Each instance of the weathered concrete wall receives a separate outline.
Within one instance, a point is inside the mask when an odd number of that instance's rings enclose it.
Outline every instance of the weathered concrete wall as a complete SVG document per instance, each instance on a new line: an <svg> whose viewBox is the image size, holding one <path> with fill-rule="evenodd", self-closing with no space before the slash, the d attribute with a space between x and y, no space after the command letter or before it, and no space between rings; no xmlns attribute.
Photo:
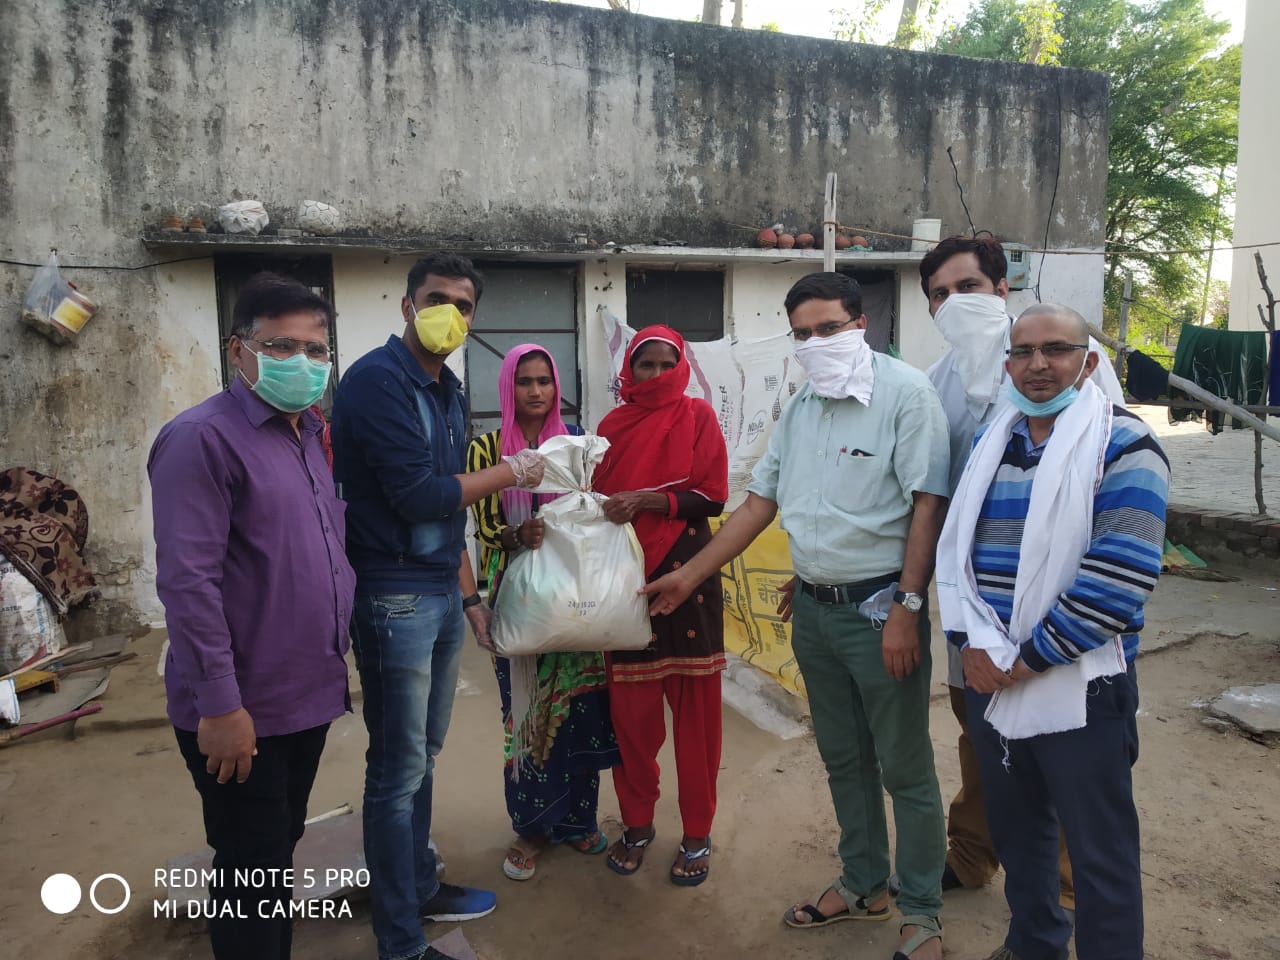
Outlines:
<svg viewBox="0 0 1280 960"><path fill-rule="evenodd" d="M349 223L377 232L457 234L492 240L562 240L576 228L620 241L672 236L701 244L737 245L748 238L734 223L811 222L827 169L842 173L840 208L851 223L902 228L926 214L957 228L965 223L945 150L952 146L977 221L1003 237L1040 240L1056 190L1051 239L1056 247L1097 241L1106 144L1106 85L1102 76L743 31L524 0L288 0L246 5L187 0L134 0L107 5L76 0L11 0L0 92L0 149L28 171L0 187L0 217L22 237L50 223L48 185L65 185L57 239L80 250L129 236L170 208L222 202L236 193L261 198L281 220L305 197L342 201Z"/></svg>
<svg viewBox="0 0 1280 960"><path fill-rule="evenodd" d="M940 216L948 233L966 226L945 150L952 146L976 223L1009 238L1053 246L1097 246L1101 240L1107 124L1105 79L1097 75L973 61L689 24L529 0L295 0L242 4L197 0L7 0L0 16L0 258L37 262L54 245L68 263L127 267L154 261L138 239L166 213L204 212L238 196L262 199L276 224L287 226L304 197L338 202L350 228L379 236L471 237L482 243L559 243L577 231L623 243L669 237L701 245L737 246L750 241L748 226L776 220L816 226L824 173L838 171L842 221L902 233L917 216ZM67 276L103 305L75 348L56 349L20 327L16 316L32 269L0 264L0 444L5 462L55 472L80 488L92 510L91 561L104 577L106 620L133 609L154 618L145 459L152 437L167 418L219 388L219 367L212 264L207 260L132 271L66 270ZM355 281L358 260L334 258L338 309L362 319L358 338L343 340L343 351L383 339L382 292L398 297L401 269L370 256L370 277ZM915 295L904 289L904 309L916 310Z"/></svg>

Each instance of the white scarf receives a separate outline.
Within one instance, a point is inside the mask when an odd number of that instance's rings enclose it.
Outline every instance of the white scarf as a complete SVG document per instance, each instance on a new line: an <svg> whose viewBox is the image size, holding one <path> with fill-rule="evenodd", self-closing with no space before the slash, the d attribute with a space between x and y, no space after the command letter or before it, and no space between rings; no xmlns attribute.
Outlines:
<svg viewBox="0 0 1280 960"><path fill-rule="evenodd" d="M934 317L935 326L951 346L955 367L963 383L968 408L974 419L981 421L989 406L999 398L1001 385L1005 375L1004 362L1009 343L1011 325L1005 300L992 294L956 294L948 297L938 309Z"/></svg>
<svg viewBox="0 0 1280 960"><path fill-rule="evenodd" d="M1023 415L1010 404L1001 408L972 452L953 498L938 546L937 581L942 625L948 631L966 631L970 645L986 651L998 669L1008 670L1018 658L1020 646L1075 579L1091 541L1094 497L1102 476L1112 420L1111 403L1091 381L1086 381L1077 400L1056 418L1046 449L1034 476L1016 575L1012 618L1008 629L979 594L971 562L978 515L1005 451L1014 426ZM1056 666L994 694L985 716L1000 734L1014 740L1084 727L1088 681L1127 670L1119 636L1086 653L1071 665Z"/></svg>
<svg viewBox="0 0 1280 960"><path fill-rule="evenodd" d="M823 338L813 337L795 346L795 356L807 375L811 387L817 396L832 399L855 398L865 405L869 405L873 391L874 375L872 363L872 350L865 340L865 329L851 329Z"/></svg>

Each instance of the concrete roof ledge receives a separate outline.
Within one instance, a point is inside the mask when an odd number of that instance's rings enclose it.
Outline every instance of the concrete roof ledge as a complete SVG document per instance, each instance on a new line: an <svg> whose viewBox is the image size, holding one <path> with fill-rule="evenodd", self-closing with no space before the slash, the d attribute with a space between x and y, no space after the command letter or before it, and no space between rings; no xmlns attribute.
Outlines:
<svg viewBox="0 0 1280 960"><path fill-rule="evenodd" d="M598 246L519 241L487 241L414 236L325 236L303 235L294 236L211 233L178 233L153 230L142 234L144 248L155 251L197 250L211 252L247 252L282 251L323 253L340 251L389 253L406 255L441 250L498 257L510 256L571 261L617 256L636 262L750 262L755 263L822 262L823 250L780 250L738 247L711 247L653 244ZM919 251L836 251L835 263L846 266L875 266L918 263L925 255Z"/></svg>

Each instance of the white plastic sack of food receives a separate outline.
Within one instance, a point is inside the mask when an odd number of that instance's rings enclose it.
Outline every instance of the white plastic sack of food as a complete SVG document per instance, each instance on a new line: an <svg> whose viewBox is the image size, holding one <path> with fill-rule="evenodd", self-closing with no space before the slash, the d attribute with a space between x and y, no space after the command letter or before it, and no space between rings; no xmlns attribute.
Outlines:
<svg viewBox="0 0 1280 960"><path fill-rule="evenodd" d="M65 645L64 632L52 606L26 576L6 559L0 557L0 675L16 670L25 664L62 650Z"/></svg>
<svg viewBox="0 0 1280 960"><path fill-rule="evenodd" d="M553 437L540 447L545 463L544 480L535 492L567 494L541 508L538 515L546 526L540 549L518 553L504 573L496 602L493 636L499 655L515 657L558 651L604 651L644 649L651 639L647 602L638 592L645 582L643 552L631 524L617 525L606 518L601 505L606 498L589 490L593 473L610 444L599 436Z"/></svg>

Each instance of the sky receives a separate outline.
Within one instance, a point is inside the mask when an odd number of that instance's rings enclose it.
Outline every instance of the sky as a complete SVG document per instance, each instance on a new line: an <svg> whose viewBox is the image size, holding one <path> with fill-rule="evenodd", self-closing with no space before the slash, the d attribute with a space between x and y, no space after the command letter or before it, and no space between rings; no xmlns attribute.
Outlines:
<svg viewBox="0 0 1280 960"><path fill-rule="evenodd" d="M838 11L857 8L860 0L744 0L744 27L757 29L765 22L776 22L783 32L826 38L831 38ZM632 0L632 9L644 15L682 19L693 19L701 13L702 0ZM1240 41L1244 25L1246 0L1204 0L1206 9L1211 15L1230 21L1233 27L1229 40ZM889 0L881 19L882 40L891 38L901 10L901 0ZM961 20L971 0L941 0L941 11L944 19ZM562 0L586 6L608 8L607 0ZM724 0L722 19L727 23L732 14L733 0Z"/></svg>

